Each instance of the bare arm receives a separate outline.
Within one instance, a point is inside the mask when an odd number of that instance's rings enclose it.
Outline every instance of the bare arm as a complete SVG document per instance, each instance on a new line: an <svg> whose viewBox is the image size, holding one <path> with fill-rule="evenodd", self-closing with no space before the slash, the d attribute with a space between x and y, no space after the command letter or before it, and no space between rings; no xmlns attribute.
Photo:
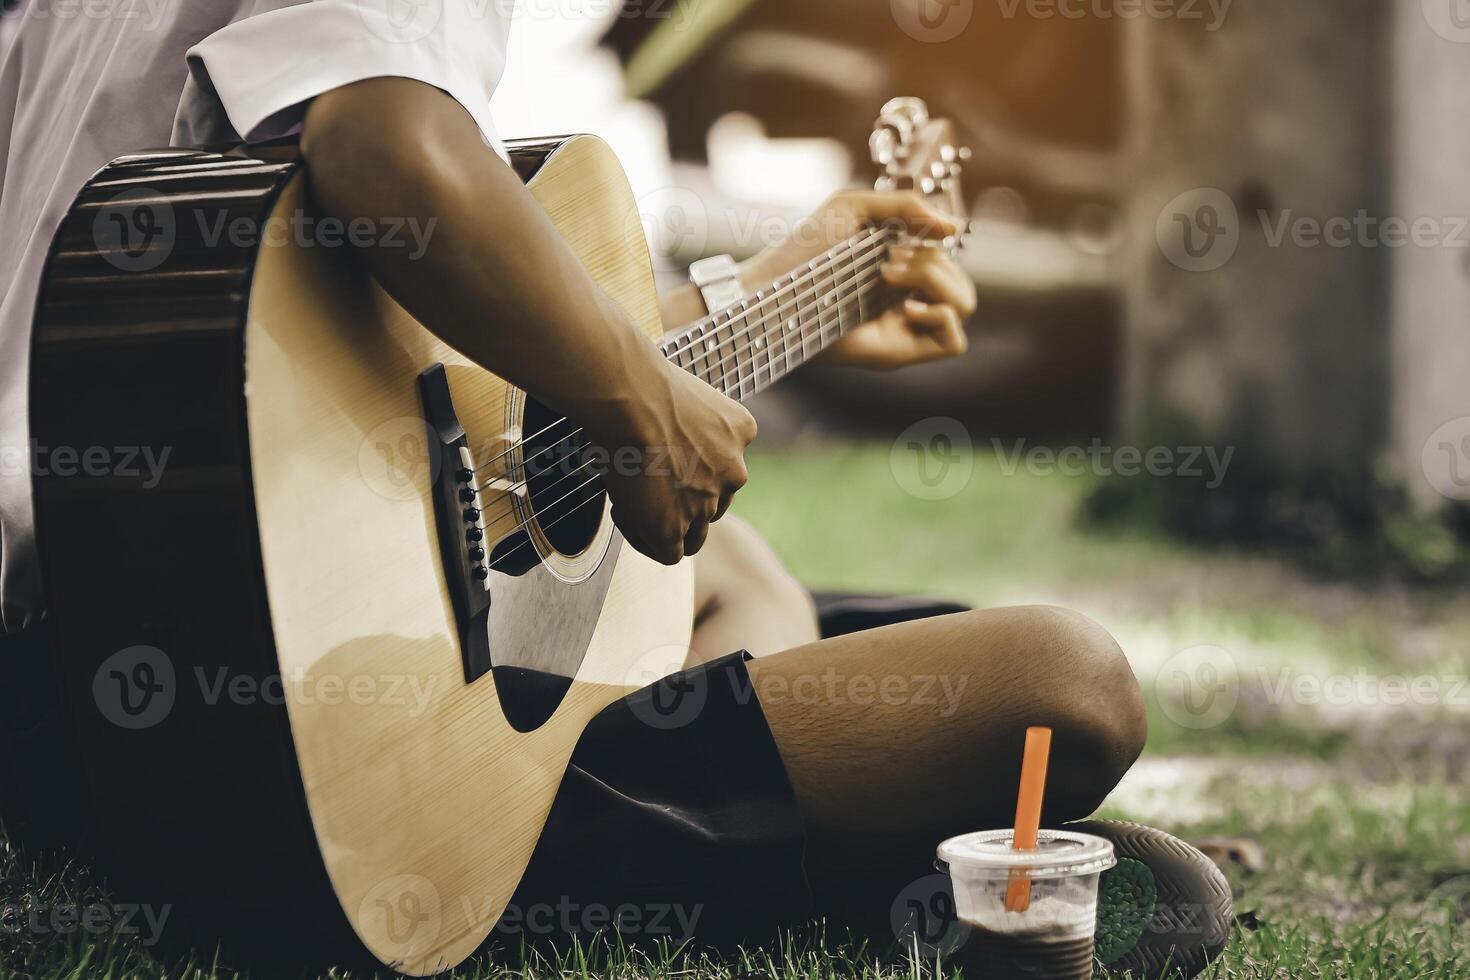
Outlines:
<svg viewBox="0 0 1470 980"><path fill-rule="evenodd" d="M314 200L324 212L342 219L418 219L423 228L433 222L428 248L417 258L404 248L368 247L361 256L384 288L422 323L462 353L569 414L627 413L656 394L663 372L659 354L592 280L513 169L485 145L473 120L457 102L435 88L414 80L386 77L351 84L319 96L308 109L302 139Z"/></svg>
<svg viewBox="0 0 1470 980"><path fill-rule="evenodd" d="M674 471L606 475L618 525L635 548L669 564L700 549L709 522L718 518L746 477L742 451L755 435L754 422L742 407L670 364L598 287L513 170L486 146L472 117L446 93L418 81L384 76L345 86L315 98L306 115L301 142L314 200L323 213L341 220L415 220L433 230L422 256L379 243L359 249L361 260L389 294L420 322L460 352L566 414L609 448L633 447L651 458L675 460Z"/></svg>

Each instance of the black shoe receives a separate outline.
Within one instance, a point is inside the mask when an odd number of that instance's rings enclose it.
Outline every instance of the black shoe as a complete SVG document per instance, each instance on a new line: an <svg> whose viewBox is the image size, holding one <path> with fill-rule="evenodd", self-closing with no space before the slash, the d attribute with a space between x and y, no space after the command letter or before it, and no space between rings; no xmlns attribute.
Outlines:
<svg viewBox="0 0 1470 980"><path fill-rule="evenodd" d="M1231 889L1224 875L1212 861L1194 847L1162 831L1123 821L1089 821L1067 825L1067 829L1102 837L1113 843L1118 865L1101 876L1095 955L1115 975L1131 974L1135 978L1193 978L1220 954L1229 938L1233 912Z"/></svg>

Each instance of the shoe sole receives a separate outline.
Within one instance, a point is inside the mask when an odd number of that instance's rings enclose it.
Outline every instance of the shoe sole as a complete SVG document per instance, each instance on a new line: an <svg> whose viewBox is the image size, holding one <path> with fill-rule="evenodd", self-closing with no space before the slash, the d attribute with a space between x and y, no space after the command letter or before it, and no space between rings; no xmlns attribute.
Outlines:
<svg viewBox="0 0 1470 980"><path fill-rule="evenodd" d="M1112 841L1118 859L1128 858L1144 864L1153 875L1156 892L1154 912L1137 943L1105 966L1111 971L1149 978L1168 977L1183 980L1197 976L1220 954L1228 940L1233 919L1233 899L1227 879L1214 862L1196 848L1160 830L1133 823L1107 820L1069 824L1067 829L1096 835Z"/></svg>

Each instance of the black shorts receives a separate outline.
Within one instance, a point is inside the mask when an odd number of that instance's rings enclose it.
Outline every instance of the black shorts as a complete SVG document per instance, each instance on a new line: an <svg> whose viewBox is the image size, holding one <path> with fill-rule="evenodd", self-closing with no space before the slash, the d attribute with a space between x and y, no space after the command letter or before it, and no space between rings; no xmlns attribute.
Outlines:
<svg viewBox="0 0 1470 980"><path fill-rule="evenodd" d="M657 683L611 706L595 718L580 741L529 868L493 938L531 941L615 929L630 938L682 940L697 937L702 942L769 941L778 929L801 925L818 910L803 864L805 839L797 803L776 745L746 673L747 654L738 653ZM922 600L817 595L823 635L828 637L910 620L962 611L966 607Z"/></svg>
<svg viewBox="0 0 1470 980"><path fill-rule="evenodd" d="M595 718L578 744L527 873L496 930L496 939L539 940L615 929L631 939L726 941L770 936L776 927L806 920L813 901L803 869L804 834L792 788L747 674L744 654L736 654L674 676L619 701Z"/></svg>

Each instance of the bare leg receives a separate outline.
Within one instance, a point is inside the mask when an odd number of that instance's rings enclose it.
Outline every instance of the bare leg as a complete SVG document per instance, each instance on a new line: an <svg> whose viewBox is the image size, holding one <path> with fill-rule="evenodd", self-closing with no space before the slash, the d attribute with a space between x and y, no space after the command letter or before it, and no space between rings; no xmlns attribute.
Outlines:
<svg viewBox="0 0 1470 980"><path fill-rule="evenodd" d="M960 614L892 626L808 644L750 663L750 674L798 798L808 836L808 869L827 883L868 876L878 866L923 868L941 839L961 832L1005 825L1012 821L1025 726L1041 723L1055 729L1045 818L1052 823L1083 818L1097 807L1141 752L1146 732L1146 715L1135 677L1115 642L1101 627L1077 613L1051 607L1023 607Z"/></svg>
<svg viewBox="0 0 1470 980"><path fill-rule="evenodd" d="M1047 606L989 610L907 623L821 641L810 598L751 526L730 517L712 527L706 550L696 558L697 612L691 666L744 648L757 656L749 671L797 795L808 836L808 870L827 884L871 876L877 865L918 869L928 866L938 841L956 833L1008 824L1012 820L1024 731L1029 724L1050 725L1055 733L1048 792L1048 822L1085 818L1097 807L1140 753L1146 732L1145 710L1135 677L1119 647L1104 629L1078 613Z"/></svg>
<svg viewBox="0 0 1470 980"><path fill-rule="evenodd" d="M695 557L696 615L691 654L686 666L694 666L742 649L758 657L817 641L819 634L816 613L809 593L784 568L771 548L749 524L731 514L711 526L704 549Z"/></svg>

